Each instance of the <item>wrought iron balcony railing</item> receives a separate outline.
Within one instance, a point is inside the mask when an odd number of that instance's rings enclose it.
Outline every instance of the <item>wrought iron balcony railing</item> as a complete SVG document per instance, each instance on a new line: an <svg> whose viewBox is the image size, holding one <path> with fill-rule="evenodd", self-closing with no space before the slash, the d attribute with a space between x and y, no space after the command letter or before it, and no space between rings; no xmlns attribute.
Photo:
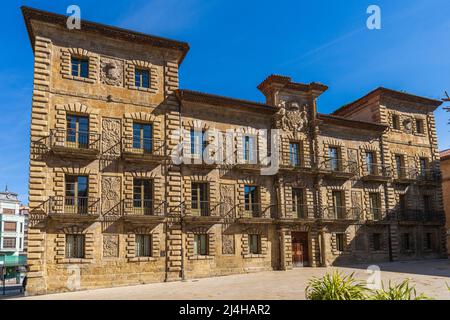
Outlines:
<svg viewBox="0 0 450 320"><path fill-rule="evenodd" d="M145 138L139 138L131 136L126 136L122 138L122 149L124 154L127 154L139 156L154 156L161 157L165 156L166 144L164 140L153 139Z"/></svg>
<svg viewBox="0 0 450 320"><path fill-rule="evenodd" d="M383 214L382 208L379 208L369 207L367 211L366 218L366 220L371 221L379 221L383 219Z"/></svg>
<svg viewBox="0 0 450 320"><path fill-rule="evenodd" d="M246 203L248 204L243 204L239 205L238 219L239 218L270 218L270 210L271 206L267 207L265 207L260 203L250 203L252 204Z"/></svg>
<svg viewBox="0 0 450 320"><path fill-rule="evenodd" d="M156 201L152 199L125 199L123 203L123 212L125 216L165 216L166 210L166 201Z"/></svg>
<svg viewBox="0 0 450 320"><path fill-rule="evenodd" d="M87 150L96 152L100 152L100 134L86 131L79 131L68 129L52 129L50 136L50 145L52 149L59 149L63 148L68 149L83 150Z"/></svg>
<svg viewBox="0 0 450 320"><path fill-rule="evenodd" d="M413 210L415 209L399 209L394 212L395 219L399 221L412 221L435 222L441 222L445 221L445 216L444 212L436 211L433 210L429 211L424 211L419 209Z"/></svg>
<svg viewBox="0 0 450 320"><path fill-rule="evenodd" d="M361 213L362 212L361 208L357 207L332 206L331 207L327 207L322 210L321 211L321 217L326 220L347 221L361 220Z"/></svg>
<svg viewBox="0 0 450 320"><path fill-rule="evenodd" d="M394 170L393 177L396 180L417 180L418 170L417 168L407 167L398 167Z"/></svg>
<svg viewBox="0 0 450 320"><path fill-rule="evenodd" d="M291 217L294 219L306 219L304 220L310 219L314 219L316 216L316 211L314 206L308 205L298 205L293 208L291 208L290 213Z"/></svg>
<svg viewBox="0 0 450 320"><path fill-rule="evenodd" d="M354 175L358 175L358 165L356 161L325 157L319 157L318 162L318 169L321 170L336 174Z"/></svg>
<svg viewBox="0 0 450 320"><path fill-rule="evenodd" d="M203 217L212 216L220 216L221 208L221 203L216 203L208 201L191 201L191 202L188 206L188 212L193 216L199 216Z"/></svg>
<svg viewBox="0 0 450 320"><path fill-rule="evenodd" d="M291 152L283 152L279 155L281 155L281 165L284 167L295 169L311 169L311 163L310 159L300 154Z"/></svg>
<svg viewBox="0 0 450 320"><path fill-rule="evenodd" d="M59 197L50 197L48 205L49 210L48 214L71 215L100 215L100 198L84 197L65 197L61 196Z"/></svg>
<svg viewBox="0 0 450 320"><path fill-rule="evenodd" d="M372 177L373 178L384 178L389 179L392 175L391 168L388 166L380 164L365 164L362 169L363 177L368 178Z"/></svg>

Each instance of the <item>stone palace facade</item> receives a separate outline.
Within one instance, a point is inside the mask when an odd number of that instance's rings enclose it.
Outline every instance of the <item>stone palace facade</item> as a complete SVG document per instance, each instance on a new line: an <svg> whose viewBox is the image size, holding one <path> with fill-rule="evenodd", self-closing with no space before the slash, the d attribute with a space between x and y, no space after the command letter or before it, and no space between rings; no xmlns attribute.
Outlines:
<svg viewBox="0 0 450 320"><path fill-rule="evenodd" d="M132 284L168 281L268 270L286 270L301 266L317 267L358 262L364 263L446 257L446 237L434 111L442 102L381 87L330 114L317 113L317 98L328 89L324 84L293 82L289 77L274 75L268 77L257 87L266 97L265 104L180 89L178 69L189 49L187 43L152 36L82 20L81 30L68 30L65 16L24 7L23 13L35 58L32 110L29 195L30 208L28 292L37 294Z"/></svg>

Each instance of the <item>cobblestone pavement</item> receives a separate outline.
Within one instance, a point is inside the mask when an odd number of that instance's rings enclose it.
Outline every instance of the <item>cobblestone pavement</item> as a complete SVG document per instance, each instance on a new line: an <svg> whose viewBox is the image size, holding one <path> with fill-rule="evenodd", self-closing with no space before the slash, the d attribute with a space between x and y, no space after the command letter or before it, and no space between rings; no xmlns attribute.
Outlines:
<svg viewBox="0 0 450 320"><path fill-rule="evenodd" d="M178 282L148 284L144 285L82 291L41 296L20 298L21 299L43 299L50 300L73 299L81 299L85 300L96 299L106 300L111 299L136 299L140 300L165 299L171 300L182 299L215 299L222 300L235 299L239 300L252 299L305 299L305 289L308 279L315 276L320 277L337 268L304 268L287 271L276 271L208 278ZM446 287L446 283L450 284L450 260L435 260L431 261L420 261L387 263L379 264L382 281L387 284L390 280L397 283L409 278L415 284L418 293L424 293L433 298L450 300L450 293ZM346 274L355 273L355 277L361 280L367 280L370 274L366 273L367 264L349 267L337 267Z"/></svg>

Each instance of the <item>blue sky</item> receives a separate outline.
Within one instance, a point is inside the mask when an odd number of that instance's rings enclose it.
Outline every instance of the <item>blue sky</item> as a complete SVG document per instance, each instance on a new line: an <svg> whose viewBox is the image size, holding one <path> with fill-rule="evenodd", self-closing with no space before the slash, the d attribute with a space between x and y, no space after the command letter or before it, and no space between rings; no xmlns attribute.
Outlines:
<svg viewBox="0 0 450 320"><path fill-rule="evenodd" d="M267 75L274 73L292 76L295 81L306 82L315 81L325 83L331 88L320 98L318 106L320 112L327 113L348 102L352 101L379 86L406 91L433 98L442 98L444 90L450 91L450 6L449 0L369 1L360 0L334 1L309 1L303 0L279 1L172 0L102 1L11 1L2 2L2 18L0 22L0 38L2 42L0 73L0 98L2 111L0 118L0 190L7 184L10 190L18 192L21 200L27 204L29 132L32 86L33 57L19 7L25 5L65 14L68 5L77 4L81 7L82 18L189 42L191 49L180 70L180 87L263 102L263 95L255 88ZM446 124L450 116L440 109L436 114L440 149L450 148L450 126ZM372 4L380 5L382 17L382 30L371 30L366 29L367 7Z"/></svg>

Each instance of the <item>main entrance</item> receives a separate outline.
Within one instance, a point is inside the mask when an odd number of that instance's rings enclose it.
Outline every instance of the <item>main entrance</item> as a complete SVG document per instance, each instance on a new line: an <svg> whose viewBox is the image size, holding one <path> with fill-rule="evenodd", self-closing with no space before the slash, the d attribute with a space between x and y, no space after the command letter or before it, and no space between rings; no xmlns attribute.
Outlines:
<svg viewBox="0 0 450 320"><path fill-rule="evenodd" d="M309 255L308 236L308 232L292 232L292 251L293 267L302 267L309 266Z"/></svg>

